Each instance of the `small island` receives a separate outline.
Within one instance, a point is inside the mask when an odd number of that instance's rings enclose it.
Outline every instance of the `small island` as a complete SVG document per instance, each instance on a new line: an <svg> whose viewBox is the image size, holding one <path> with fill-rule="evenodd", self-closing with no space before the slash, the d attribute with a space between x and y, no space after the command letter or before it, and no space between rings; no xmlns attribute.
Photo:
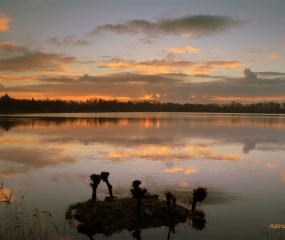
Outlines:
<svg viewBox="0 0 285 240"><path fill-rule="evenodd" d="M132 197L118 198L114 197L112 191L112 186L108 180L109 172L103 172L100 174L93 174L89 177L91 181L90 185L93 191L92 198L84 202L80 202L72 204L66 209L66 218L71 226L77 225L77 231L88 236L90 239L94 239L92 235L100 234L109 235L126 230L130 231L136 239L140 239L139 235L142 229L162 227L163 226L169 227L169 233L174 232L174 228L177 224L189 221L193 229L202 230L205 228L206 221L204 211L196 209L196 204L203 201L207 196L207 189L201 187L193 190L192 209L180 205L176 203L176 197L170 192L165 192L165 200L160 199L158 195L152 195L148 193L146 189L140 187L141 181L137 180L133 181L132 186L130 190ZM96 194L97 187L102 180L105 182L108 188L110 196L106 196L105 201L98 201ZM76 225L75 221L79 222Z"/></svg>

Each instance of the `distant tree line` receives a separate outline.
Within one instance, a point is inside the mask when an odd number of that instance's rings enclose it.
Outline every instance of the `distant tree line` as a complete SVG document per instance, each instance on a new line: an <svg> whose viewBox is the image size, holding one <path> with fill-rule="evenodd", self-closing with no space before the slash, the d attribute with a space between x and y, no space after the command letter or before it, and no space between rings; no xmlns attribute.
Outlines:
<svg viewBox="0 0 285 240"><path fill-rule="evenodd" d="M228 113L285 113L285 103L271 102L263 102L244 104L234 101L230 103L223 104L213 103L204 104L192 103L188 103L182 104L169 102L163 103L154 100L144 101L130 101L124 102L116 100L92 99L86 101L62 100L54 100L46 99L42 100L26 99L18 99L12 98L6 94L0 97L0 113L61 113L90 112L205 112Z"/></svg>

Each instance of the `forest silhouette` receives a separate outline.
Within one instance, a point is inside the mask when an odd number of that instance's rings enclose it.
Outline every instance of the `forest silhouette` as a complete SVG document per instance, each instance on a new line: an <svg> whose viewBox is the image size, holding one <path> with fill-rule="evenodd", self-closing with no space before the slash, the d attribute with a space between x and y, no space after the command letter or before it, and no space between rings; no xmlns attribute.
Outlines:
<svg viewBox="0 0 285 240"><path fill-rule="evenodd" d="M10 97L7 93L0 98L0 113L4 114L15 113L53 113L98 112L203 112L226 113L274 113L281 114L285 113L285 102L280 103L278 102L261 102L244 104L233 101L225 104L215 103L202 104L198 103L186 103L184 104L168 102L164 103L154 100L135 101L133 100L128 101L108 100L101 99L96 98L84 101L64 100L57 99L55 100L45 99L41 100L29 99L17 99Z"/></svg>

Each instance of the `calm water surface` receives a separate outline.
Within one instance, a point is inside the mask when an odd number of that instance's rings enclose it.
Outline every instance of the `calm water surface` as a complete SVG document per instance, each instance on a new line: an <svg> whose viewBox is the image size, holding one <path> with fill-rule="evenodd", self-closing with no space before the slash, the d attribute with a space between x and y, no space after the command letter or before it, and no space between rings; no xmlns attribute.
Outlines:
<svg viewBox="0 0 285 240"><path fill-rule="evenodd" d="M36 208L51 212L60 226L64 226L64 212L69 204L89 199L92 195L88 180L91 173L110 172L110 181L117 196L128 196L132 181L138 179L142 181L142 185L150 192L163 196L167 190L176 194L178 201L184 201L190 198L192 190L197 187L207 187L209 197L198 207L205 212L207 223L204 231L196 231L186 224L175 226L176 233L171 235L171 239L217 239L221 240L236 239L280 239L283 230L269 228L270 224L284 224L285 194L285 117L281 115L211 114L163 113L124 113L112 114L56 114L0 116L0 179L4 184L5 191L12 190L16 198L19 191L25 195L25 201L30 209ZM142 230L142 239L167 239L168 228ZM96 236L96 239L132 239L130 232L124 231L110 237ZM85 236L79 234L65 226L66 235L73 239L89 239ZM108 194L105 185L101 184L98 190L98 198L102 199Z"/></svg>

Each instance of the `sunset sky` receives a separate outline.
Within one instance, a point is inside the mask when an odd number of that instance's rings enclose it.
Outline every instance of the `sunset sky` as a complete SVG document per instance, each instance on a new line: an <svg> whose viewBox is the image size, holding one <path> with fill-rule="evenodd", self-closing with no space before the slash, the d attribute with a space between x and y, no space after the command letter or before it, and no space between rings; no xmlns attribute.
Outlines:
<svg viewBox="0 0 285 240"><path fill-rule="evenodd" d="M0 5L0 95L8 94L15 98L84 100L97 97L106 99L135 100L154 99L162 102L195 103L222 102L285 101L285 0L123 0L1 0Z"/></svg>

